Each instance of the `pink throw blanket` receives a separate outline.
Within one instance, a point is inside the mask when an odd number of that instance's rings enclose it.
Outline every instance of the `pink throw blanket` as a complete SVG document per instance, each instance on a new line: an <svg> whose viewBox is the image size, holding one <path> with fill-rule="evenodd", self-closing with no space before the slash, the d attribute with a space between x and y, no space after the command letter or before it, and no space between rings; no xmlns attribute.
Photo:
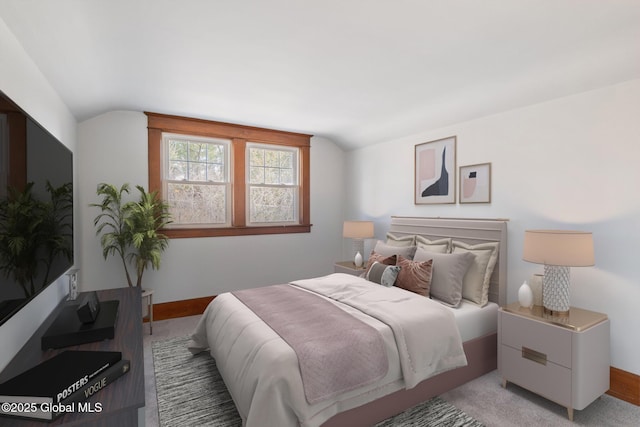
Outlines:
<svg viewBox="0 0 640 427"><path fill-rule="evenodd" d="M309 292L287 285L274 285L265 287L233 292L234 296L240 300L267 324L292 347L298 358L306 400L312 404L371 383L384 377L388 370L388 362L383 339L375 329L352 316L330 302Z"/></svg>

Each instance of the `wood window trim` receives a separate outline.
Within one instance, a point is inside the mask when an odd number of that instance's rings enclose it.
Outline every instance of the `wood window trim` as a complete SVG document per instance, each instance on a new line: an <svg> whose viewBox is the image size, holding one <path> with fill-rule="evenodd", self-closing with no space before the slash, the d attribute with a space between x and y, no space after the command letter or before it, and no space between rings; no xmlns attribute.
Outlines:
<svg viewBox="0 0 640 427"><path fill-rule="evenodd" d="M311 135L191 118L145 112L148 122L148 155L149 191L157 191L164 198L162 186L162 177L161 150L163 133L171 133L230 139L233 146L232 208L232 227L213 227L166 229L162 232L170 238L208 237L300 233L307 233L311 231L310 214L310 141ZM300 151L299 177L300 181L299 211L300 225L246 226L245 167L246 142L254 142L286 146L297 147Z"/></svg>

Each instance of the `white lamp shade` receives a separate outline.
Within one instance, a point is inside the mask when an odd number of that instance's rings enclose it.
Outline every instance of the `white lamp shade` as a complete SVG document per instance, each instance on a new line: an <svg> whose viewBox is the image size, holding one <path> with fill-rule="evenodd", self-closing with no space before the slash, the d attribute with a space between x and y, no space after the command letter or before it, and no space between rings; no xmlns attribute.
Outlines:
<svg viewBox="0 0 640 427"><path fill-rule="evenodd" d="M347 238L362 239L370 238L374 237L374 226L373 222L369 221L345 221L343 227L343 237Z"/></svg>
<svg viewBox="0 0 640 427"><path fill-rule="evenodd" d="M526 230L524 237L523 260L534 263L555 266L565 266L569 267L594 266L594 254L592 233L580 231L558 230Z"/></svg>

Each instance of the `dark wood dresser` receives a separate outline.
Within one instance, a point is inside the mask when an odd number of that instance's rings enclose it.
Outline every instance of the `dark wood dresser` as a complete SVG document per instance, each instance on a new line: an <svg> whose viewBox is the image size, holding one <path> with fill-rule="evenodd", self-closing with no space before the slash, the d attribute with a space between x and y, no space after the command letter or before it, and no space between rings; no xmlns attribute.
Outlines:
<svg viewBox="0 0 640 427"><path fill-rule="evenodd" d="M92 426L138 426L139 410L145 406L144 364L142 332L141 293L140 288L120 288L108 290L98 291L99 301L119 300L119 307L113 339L56 349L41 351L41 337L65 306L76 302L63 301L52 313L3 371L0 375L0 382L4 382L16 375L65 350L118 351L122 353L122 358L130 360L131 364L130 371L89 398L88 402L101 403L102 407L101 412L87 413L67 413L51 423L1 416L0 426Z"/></svg>

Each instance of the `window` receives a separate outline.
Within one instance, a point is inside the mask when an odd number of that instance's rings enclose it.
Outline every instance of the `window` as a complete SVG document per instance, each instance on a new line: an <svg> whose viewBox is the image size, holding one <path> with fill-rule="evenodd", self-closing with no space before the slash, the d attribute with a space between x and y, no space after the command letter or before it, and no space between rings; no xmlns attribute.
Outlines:
<svg viewBox="0 0 640 427"><path fill-rule="evenodd" d="M231 185L228 172L229 166L229 140L199 138L173 134L163 134L163 190L164 198L169 204L174 227L210 225L230 225L230 191Z"/></svg>
<svg viewBox="0 0 640 427"><path fill-rule="evenodd" d="M301 134L151 113L144 113L148 115L149 145L149 191L158 190L169 205L174 221L164 232L171 238L190 237L298 233L310 231L309 162L310 135Z"/></svg>
<svg viewBox="0 0 640 427"><path fill-rule="evenodd" d="M248 180L248 214L250 224L271 223L291 223L297 221L297 178L298 152L296 148L282 148L277 149L272 146L257 144L251 144L247 146Z"/></svg>

